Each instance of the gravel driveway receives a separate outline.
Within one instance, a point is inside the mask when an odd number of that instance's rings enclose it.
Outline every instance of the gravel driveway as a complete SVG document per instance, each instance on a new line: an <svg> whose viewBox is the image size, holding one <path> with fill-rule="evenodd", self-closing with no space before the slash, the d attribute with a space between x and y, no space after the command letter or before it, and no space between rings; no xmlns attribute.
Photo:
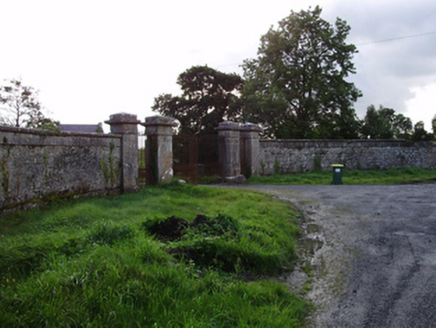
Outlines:
<svg viewBox="0 0 436 328"><path fill-rule="evenodd" d="M301 225L305 233L301 240L301 255L304 261L311 264L311 272L307 275L302 264L287 280L290 286L301 290L305 285L306 295L316 306L317 310L311 320L311 326L318 327L436 327L436 184L423 185L365 186L246 186L243 187L263 191L281 199L291 201L302 213Z"/></svg>

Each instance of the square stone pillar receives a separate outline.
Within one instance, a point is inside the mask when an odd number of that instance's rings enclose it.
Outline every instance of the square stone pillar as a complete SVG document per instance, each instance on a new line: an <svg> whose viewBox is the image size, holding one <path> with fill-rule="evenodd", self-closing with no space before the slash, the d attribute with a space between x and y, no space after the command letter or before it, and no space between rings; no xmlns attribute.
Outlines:
<svg viewBox="0 0 436 328"><path fill-rule="evenodd" d="M240 132L241 128L239 123L231 122L221 122L216 130L218 131L219 141L219 157L220 165L222 169L223 179L225 180L230 178L231 179L235 177L241 173L240 150Z"/></svg>
<svg viewBox="0 0 436 328"><path fill-rule="evenodd" d="M159 116L155 116L151 117L147 117L146 121L143 125L146 127L145 134L147 135L146 148L146 182L148 185L171 180L173 176L173 153L172 149L173 135L173 128L177 125L173 119L171 118Z"/></svg>
<svg viewBox="0 0 436 328"><path fill-rule="evenodd" d="M123 193L130 192L134 192L139 189L138 180L138 131L137 126L140 122L135 115L124 113L119 113L110 116L110 120L104 122L110 125L111 133L114 134L118 134L122 135L121 150L121 190Z"/></svg>
<svg viewBox="0 0 436 328"><path fill-rule="evenodd" d="M241 154L245 159L245 172L241 172L248 178L251 176L260 174L261 167L260 169L259 153L260 149L259 142L259 133L263 130L256 124L251 123L247 123L242 125L241 135L241 140L244 144L245 154Z"/></svg>

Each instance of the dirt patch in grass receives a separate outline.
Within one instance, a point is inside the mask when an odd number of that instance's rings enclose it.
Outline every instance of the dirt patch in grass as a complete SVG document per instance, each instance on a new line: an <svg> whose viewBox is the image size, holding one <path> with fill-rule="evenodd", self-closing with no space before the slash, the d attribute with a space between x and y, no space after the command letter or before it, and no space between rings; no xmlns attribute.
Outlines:
<svg viewBox="0 0 436 328"><path fill-rule="evenodd" d="M176 241L186 234L189 229L196 232L204 235L217 236L223 235L224 233L229 232L233 233L233 236L237 231L237 224L232 218L222 215L212 219L204 215L198 214L192 223L189 222L181 218L174 216L169 217L165 219L161 219L153 221L149 221L144 224L148 232L156 236L156 238L162 241Z"/></svg>
<svg viewBox="0 0 436 328"><path fill-rule="evenodd" d="M187 228L188 228L189 224L185 219L179 218L175 216L171 216L164 220L160 220L149 225L147 228L150 233L155 235L157 239L164 241L173 241L179 239L184 235Z"/></svg>
<svg viewBox="0 0 436 328"><path fill-rule="evenodd" d="M192 262L203 267L218 267L227 272L235 272L237 266L241 261L239 252L236 246L238 233L238 223L229 216L220 215L214 218L210 218L204 215L197 215L193 222L191 223L179 217L173 216L167 218L144 223L149 233L153 234L157 239L166 242L171 243L168 252L177 259ZM221 237L225 238L222 241Z"/></svg>

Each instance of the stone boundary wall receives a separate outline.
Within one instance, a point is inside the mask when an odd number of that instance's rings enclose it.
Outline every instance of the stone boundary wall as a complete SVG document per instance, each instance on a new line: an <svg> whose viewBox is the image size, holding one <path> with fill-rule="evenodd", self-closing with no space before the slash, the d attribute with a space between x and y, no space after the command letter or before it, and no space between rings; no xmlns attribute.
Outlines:
<svg viewBox="0 0 436 328"><path fill-rule="evenodd" d="M330 170L332 164L344 164L346 169L359 169L363 170L376 169L385 170L391 168L417 167L422 168L436 168L436 147L430 142L407 142L403 140L264 140L260 139L259 152L260 173L266 175L277 173L309 172L318 167L322 170Z"/></svg>
<svg viewBox="0 0 436 328"><path fill-rule="evenodd" d="M27 205L66 196L71 196L81 194L97 194L116 193L121 191L122 151L122 135L108 135L93 133L72 133L64 132L57 134L45 131L0 126L0 212L18 205Z"/></svg>

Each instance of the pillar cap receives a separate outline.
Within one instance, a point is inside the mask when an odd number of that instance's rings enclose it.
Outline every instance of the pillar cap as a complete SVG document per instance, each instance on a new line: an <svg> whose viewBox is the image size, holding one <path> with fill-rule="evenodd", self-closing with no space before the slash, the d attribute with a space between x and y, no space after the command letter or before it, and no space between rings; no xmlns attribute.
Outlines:
<svg viewBox="0 0 436 328"><path fill-rule="evenodd" d="M153 116L149 117L146 117L145 119L145 123L142 123L140 124L146 127L149 126L153 126L157 125L162 126L169 126L173 127L177 126L177 124L173 118L162 116Z"/></svg>
<svg viewBox="0 0 436 328"><path fill-rule="evenodd" d="M262 132L263 130L258 124L250 123L246 123L241 125L242 129L244 132Z"/></svg>
<svg viewBox="0 0 436 328"><path fill-rule="evenodd" d="M141 122L137 119L137 115L126 113L119 113L111 115L109 120L104 122L110 125L113 124L137 124Z"/></svg>
<svg viewBox="0 0 436 328"><path fill-rule="evenodd" d="M123 113L118 113L110 116L110 120L104 122L110 125L112 134L137 134L137 124L141 123L137 118L137 116L133 114Z"/></svg>
<svg viewBox="0 0 436 328"><path fill-rule="evenodd" d="M242 130L241 124L239 123L229 121L225 121L218 124L220 125L214 129L218 131L229 130L238 131Z"/></svg>

